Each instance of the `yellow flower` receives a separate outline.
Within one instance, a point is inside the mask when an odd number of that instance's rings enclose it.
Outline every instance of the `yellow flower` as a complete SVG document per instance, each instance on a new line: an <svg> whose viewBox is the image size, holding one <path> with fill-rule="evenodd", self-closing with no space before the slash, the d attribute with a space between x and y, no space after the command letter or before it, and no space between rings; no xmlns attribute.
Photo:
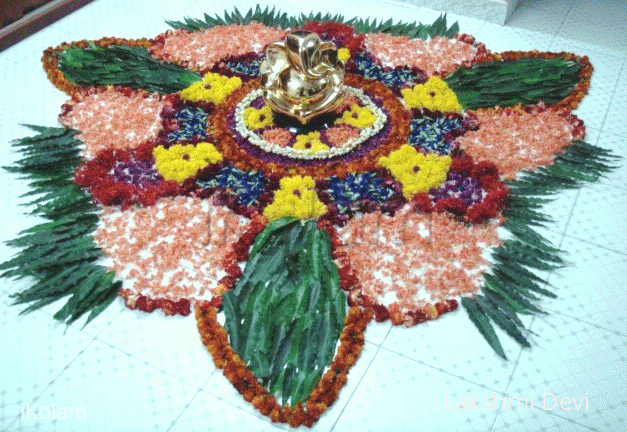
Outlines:
<svg viewBox="0 0 627 432"><path fill-rule="evenodd" d="M350 51L346 48L339 48L337 52L338 59L344 63L347 63L350 58Z"/></svg>
<svg viewBox="0 0 627 432"><path fill-rule="evenodd" d="M203 79L192 84L180 93L181 98L187 100L195 102L201 101L210 102L217 104L221 103L227 96L242 85L242 80L238 77L228 77L215 73L210 72L204 75Z"/></svg>
<svg viewBox="0 0 627 432"><path fill-rule="evenodd" d="M203 142L196 145L186 145L176 144L167 149L162 146L158 146L152 151L156 161L155 163L157 171L167 180L174 180L180 183L193 176L201 169L211 164L222 160L222 156L215 147L209 143Z"/></svg>
<svg viewBox="0 0 627 432"><path fill-rule="evenodd" d="M401 183L404 197L409 200L417 193L426 192L433 188L437 187L446 180L448 171L452 161L451 156L441 156L437 154L433 154L425 155L419 152L412 146L405 144L395 151L390 153L388 157L381 157L378 164L388 169L397 180Z"/></svg>
<svg viewBox="0 0 627 432"><path fill-rule="evenodd" d="M296 142L293 144L293 148L299 150L304 150L313 153L326 150L330 148L320 141L320 132L315 131L309 133L306 135L299 134L296 138Z"/></svg>
<svg viewBox="0 0 627 432"><path fill-rule="evenodd" d="M261 109L259 109L252 107L248 107L245 109L244 116L245 125L251 130L255 130L260 129L273 124L273 117L271 109L268 105L264 105Z"/></svg>
<svg viewBox="0 0 627 432"><path fill-rule="evenodd" d="M280 180L280 186L279 190L275 191L273 202L264 209L263 213L266 218L271 221L277 219L290 216L300 219L306 219L317 218L326 212L327 208L318 198L314 189L315 184L313 178L309 176L293 176L291 177L285 177Z"/></svg>
<svg viewBox="0 0 627 432"><path fill-rule="evenodd" d="M377 119L376 115L372 113L370 109L366 107L361 107L356 104L352 104L349 110L344 112L341 118L334 123L339 124L347 124L361 129L365 129L372 126Z"/></svg>
<svg viewBox="0 0 627 432"><path fill-rule="evenodd" d="M431 111L438 111L444 113L461 113L461 106L454 92L449 87L445 81L437 77L432 77L424 84L419 84L410 89L402 89L401 92L406 104L410 108L427 109Z"/></svg>

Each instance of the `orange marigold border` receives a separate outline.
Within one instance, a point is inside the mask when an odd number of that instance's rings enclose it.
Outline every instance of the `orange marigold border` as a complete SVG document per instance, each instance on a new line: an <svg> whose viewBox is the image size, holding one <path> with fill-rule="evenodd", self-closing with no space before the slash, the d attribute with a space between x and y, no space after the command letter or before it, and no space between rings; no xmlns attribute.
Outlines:
<svg viewBox="0 0 627 432"><path fill-rule="evenodd" d="M129 39L110 37L105 37L100 39L92 41L83 40L61 44L55 48L50 47L45 50L42 57L43 66L49 80L52 84L60 90L71 96L85 88L84 86L77 85L66 79L64 74L59 68L58 53L70 48L85 48L92 44L101 47L108 47L114 45L124 45L128 46L149 48L152 44L152 40L144 38L138 39Z"/></svg>
<svg viewBox="0 0 627 432"><path fill-rule="evenodd" d="M293 175L308 175L318 179L334 175L344 178L348 173L361 172L376 169L378 159L405 144L409 136L411 115L398 98L388 87L381 83L369 80L353 74L346 74L345 83L350 86L359 88L381 100L384 108L388 113L388 118L391 123L391 128L387 141L375 148L368 154L363 157L351 162L338 162L305 167L296 164L288 165L282 165L272 162L267 163L252 156L238 145L230 131L228 117L242 98L252 91L260 87L260 81L255 79L233 92L223 103L218 106L215 113L210 116L208 130L208 135L212 136L214 143L223 156L237 167L244 170L257 169L262 171L270 177Z"/></svg>
<svg viewBox="0 0 627 432"><path fill-rule="evenodd" d="M217 321L217 307L196 307L196 320L202 342L212 356L216 367L222 369L224 374L246 401L252 403L255 408L274 422L286 423L293 427L304 425L311 427L319 418L337 399L341 388L346 384L348 372L360 356L365 341L364 332L373 315L373 310L351 307L347 315L344 328L340 335L340 343L334 359L306 401L300 402L293 407L288 404L280 405L276 400L257 379L235 352L228 341L228 334L222 325Z"/></svg>

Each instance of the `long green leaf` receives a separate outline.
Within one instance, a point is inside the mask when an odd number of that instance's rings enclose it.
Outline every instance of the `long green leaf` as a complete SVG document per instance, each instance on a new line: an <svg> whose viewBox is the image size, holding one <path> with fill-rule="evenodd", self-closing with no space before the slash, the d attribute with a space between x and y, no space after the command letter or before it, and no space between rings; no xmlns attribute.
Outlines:
<svg viewBox="0 0 627 432"><path fill-rule="evenodd" d="M255 375L278 398L293 405L307 398L322 375L324 369L332 361L339 335L343 327L346 314L346 299L339 287L339 274L331 255L330 241L327 234L317 228L315 221L302 222L292 218L284 218L271 223L257 236L242 275L233 289L223 295L223 307L226 318L225 325L232 346Z"/></svg>
<svg viewBox="0 0 627 432"><path fill-rule="evenodd" d="M14 142L14 146L27 156L15 163L12 170L31 180L32 195L40 194L30 202L36 206L30 213L45 218L45 222L25 230L15 239L6 243L20 249L16 256L0 265L1 277L34 278L30 287L12 295L16 304L29 304L22 313L28 313L69 296L68 301L54 317L70 324L88 312L87 324L106 308L116 298L120 284L114 281L114 275L95 263L104 256L93 240L92 235L98 221L97 208L86 193L73 183L73 174L79 162L77 156L81 143L74 138L78 131L61 128L51 128L36 126L29 126L40 134ZM59 164L60 155L71 155Z"/></svg>
<svg viewBox="0 0 627 432"><path fill-rule="evenodd" d="M508 106L518 104L529 105L542 101L547 104L554 104L566 98L580 81L578 75L580 68L579 63L560 59L524 58L516 60L486 62L470 67L462 67L444 79L457 96L462 106L467 109L474 109L497 106Z"/></svg>
<svg viewBox="0 0 627 432"><path fill-rule="evenodd" d="M60 69L68 80L76 84L86 86L111 85L120 85L165 94L179 91L202 78L196 73L185 69L177 65L163 62L153 58L146 48L120 45L114 45L107 47L100 47L93 45L85 48L73 47L57 53Z"/></svg>

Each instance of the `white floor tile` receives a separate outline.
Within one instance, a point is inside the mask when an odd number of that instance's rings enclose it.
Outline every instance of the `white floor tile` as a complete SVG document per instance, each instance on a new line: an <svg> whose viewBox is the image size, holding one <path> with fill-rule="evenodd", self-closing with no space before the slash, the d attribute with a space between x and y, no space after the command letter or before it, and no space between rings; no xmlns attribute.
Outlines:
<svg viewBox="0 0 627 432"><path fill-rule="evenodd" d="M410 328L395 326L390 333L382 346L384 348L450 374L467 379L489 390L504 391L521 349L518 344L497 328L496 331L509 361L505 361L496 355L471 322L462 306L458 306L458 310L448 313L434 321L429 321Z"/></svg>
<svg viewBox="0 0 627 432"><path fill-rule="evenodd" d="M538 334L538 345L532 350L523 352L516 368L508 392L511 396L525 396L533 393L535 400L534 410L546 408L553 414L566 419L562 424L569 425L568 420L602 431L622 430L627 409L623 397L617 396L617 391L627 386L627 378L622 374L616 374L617 366L624 363L627 356L627 338L563 315L554 314L549 316L535 317L531 330ZM561 405L563 398L569 397L571 404L566 401ZM577 403L578 409L572 404L573 399ZM539 428L525 430L543 430Z"/></svg>
<svg viewBox="0 0 627 432"><path fill-rule="evenodd" d="M564 13L557 10L545 10L539 9L540 2L532 2L522 1L505 24L510 27L522 28L555 36L564 19Z"/></svg>
<svg viewBox="0 0 627 432"><path fill-rule="evenodd" d="M156 431L167 430L198 392L197 388L177 380L169 375L144 363L101 342L95 340L82 354L35 402L41 407L73 407L82 408L84 415L80 418L60 420L37 418L20 418L17 423L24 427L34 427L42 431L83 431L87 432L120 430L137 431Z"/></svg>
<svg viewBox="0 0 627 432"><path fill-rule="evenodd" d="M575 0L566 17L558 33L561 37L580 40L617 50L627 51L627 33L624 28L624 24L627 19L627 8L623 0L607 0L592 2L585 0Z"/></svg>
<svg viewBox="0 0 627 432"><path fill-rule="evenodd" d="M495 53L514 50L528 51L534 49L544 51L548 50L550 44L553 39L553 36L525 29L505 27L497 24L487 23L473 35L480 42L485 43L488 49Z"/></svg>
<svg viewBox="0 0 627 432"><path fill-rule="evenodd" d="M398 354L384 349L379 352L338 422L334 431L354 431L375 432L393 430L400 431L423 430L447 432L480 431L489 431L496 415L496 409L480 410L470 404L470 398L487 398L492 408L494 399L502 395ZM478 362L477 369L486 367Z"/></svg>
<svg viewBox="0 0 627 432"><path fill-rule="evenodd" d="M603 126L603 130L623 137L627 137L627 121L625 121L625 114L627 111L627 59L622 65L620 75Z"/></svg>
<svg viewBox="0 0 627 432"><path fill-rule="evenodd" d="M21 309L12 305L5 293L0 300L1 313L0 317L0 349L3 353L0 359L1 382L0 395L0 429L8 430L11 425L17 422L21 415L22 405L34 402L92 342L92 337L73 328L54 322L49 315L41 312L35 312L25 316L18 315Z"/></svg>
<svg viewBox="0 0 627 432"><path fill-rule="evenodd" d="M236 431L253 431L257 432L280 431L286 430L278 426L278 424L270 424L270 420L262 419L246 412L202 391L201 390L176 420L168 431L171 432L204 432L214 430L218 430L218 425L228 425L229 430Z"/></svg>
<svg viewBox="0 0 627 432"><path fill-rule="evenodd" d="M123 352L181 380L199 389L216 370L211 357L202 344L197 329L193 313L186 317L176 316L167 317L159 310L149 313L126 309L102 332L98 334L97 339L110 345Z"/></svg>
<svg viewBox="0 0 627 432"><path fill-rule="evenodd" d="M557 312L601 327L608 330L627 336L627 319L623 305L627 298L627 293L624 288L624 273L627 268L627 256L586 242L567 237L563 241L561 248L568 253L563 257L569 262L568 266L552 273L549 278L552 290L559 298L543 300L543 307L552 312Z"/></svg>
<svg viewBox="0 0 627 432"><path fill-rule="evenodd" d="M573 213L566 231L566 235L600 246L623 253L627 253L627 232L624 228L625 214L627 214L627 203L625 199L625 190L603 184L597 183L590 186L585 186L580 190Z"/></svg>

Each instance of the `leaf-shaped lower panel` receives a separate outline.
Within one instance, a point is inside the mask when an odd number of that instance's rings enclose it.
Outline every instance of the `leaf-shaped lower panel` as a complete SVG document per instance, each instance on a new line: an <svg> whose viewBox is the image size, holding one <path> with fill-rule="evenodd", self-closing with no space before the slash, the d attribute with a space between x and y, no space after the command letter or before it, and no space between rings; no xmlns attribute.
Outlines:
<svg viewBox="0 0 627 432"><path fill-rule="evenodd" d="M232 347L246 365L276 398L293 405L307 398L332 360L340 333L343 327L346 314L346 299L339 286L339 274L331 254L330 240L327 233L319 229L313 220L302 222L296 219L284 218L270 223L255 241L242 275L234 287L223 296L223 305L226 318L225 325Z"/></svg>

